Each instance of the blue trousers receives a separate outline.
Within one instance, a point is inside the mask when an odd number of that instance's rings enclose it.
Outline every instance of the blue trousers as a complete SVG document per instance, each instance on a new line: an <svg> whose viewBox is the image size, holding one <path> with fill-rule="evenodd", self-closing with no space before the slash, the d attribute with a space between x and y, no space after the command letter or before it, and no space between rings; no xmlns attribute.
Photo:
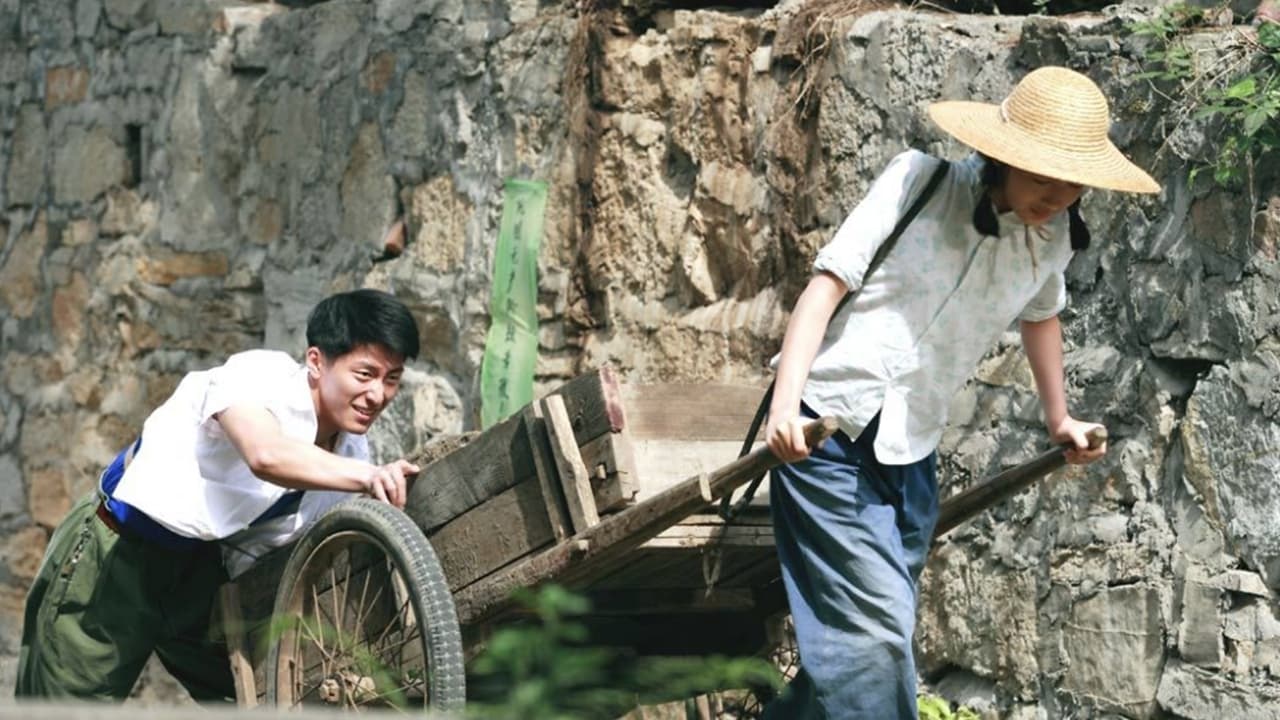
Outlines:
<svg viewBox="0 0 1280 720"><path fill-rule="evenodd" d="M913 720L917 718L916 677L912 640L915 625L916 583L925 561L938 513L935 453L908 466L881 465L875 458L872 446L879 420L877 416L856 441L838 432L805 460L773 470L770 489L775 538L798 645L802 670L787 688L764 711L765 720Z"/></svg>

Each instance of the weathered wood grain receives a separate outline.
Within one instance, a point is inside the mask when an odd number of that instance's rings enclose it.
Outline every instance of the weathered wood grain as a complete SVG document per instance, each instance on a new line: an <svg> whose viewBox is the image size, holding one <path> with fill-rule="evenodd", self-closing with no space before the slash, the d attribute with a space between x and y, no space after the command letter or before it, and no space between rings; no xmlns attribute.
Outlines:
<svg viewBox="0 0 1280 720"><path fill-rule="evenodd" d="M409 493L405 511L425 533L429 533L482 502L537 474L524 413L519 413L485 430L467 444L423 468ZM614 373L608 368L602 368L571 380L552 393L563 401L575 443L580 446L606 433L621 431L626 425Z"/></svg>

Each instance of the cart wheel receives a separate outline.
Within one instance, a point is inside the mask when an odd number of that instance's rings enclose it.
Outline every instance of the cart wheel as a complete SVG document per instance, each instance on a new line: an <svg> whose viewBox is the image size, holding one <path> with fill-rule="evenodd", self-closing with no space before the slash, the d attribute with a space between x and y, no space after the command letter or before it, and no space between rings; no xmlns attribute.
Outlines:
<svg viewBox="0 0 1280 720"><path fill-rule="evenodd" d="M361 497L334 506L303 534L291 554L278 586L267 665L266 703L279 706L322 705L359 711L365 707L427 708L433 710L460 710L466 701L461 637L454 604L435 553L414 523L396 507Z"/></svg>
<svg viewBox="0 0 1280 720"><path fill-rule="evenodd" d="M779 672L784 682L792 681L800 668L798 649L795 637L793 622L789 612L772 616L766 620L767 646L763 655ZM753 720L763 717L764 708L777 694L771 686L750 687L744 694L737 695L730 704L735 716L743 720Z"/></svg>

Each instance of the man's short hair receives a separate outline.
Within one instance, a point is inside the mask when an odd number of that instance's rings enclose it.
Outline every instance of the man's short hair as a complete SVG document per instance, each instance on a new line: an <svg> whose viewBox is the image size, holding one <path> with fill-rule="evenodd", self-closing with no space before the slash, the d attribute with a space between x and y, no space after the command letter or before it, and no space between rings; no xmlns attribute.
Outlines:
<svg viewBox="0 0 1280 720"><path fill-rule="evenodd" d="M416 322L407 307L392 295L378 290L366 288L333 295L321 301L312 311L308 319L306 335L308 347L316 347L329 359L335 359L362 345L380 345L407 360L417 357L419 350L419 336Z"/></svg>

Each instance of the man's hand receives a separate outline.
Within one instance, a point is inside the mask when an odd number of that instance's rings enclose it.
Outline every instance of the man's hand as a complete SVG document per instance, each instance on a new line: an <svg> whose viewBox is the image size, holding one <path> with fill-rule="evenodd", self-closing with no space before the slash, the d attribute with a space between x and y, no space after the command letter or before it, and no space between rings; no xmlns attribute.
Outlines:
<svg viewBox="0 0 1280 720"><path fill-rule="evenodd" d="M365 494L402 509L406 501L409 476L419 473L419 467L402 459L379 466L374 467L365 484Z"/></svg>
<svg viewBox="0 0 1280 720"><path fill-rule="evenodd" d="M1067 450L1065 455L1068 463L1073 464L1087 464L1095 461L1104 456L1107 450L1107 445L1105 441L1096 449L1090 449L1086 435L1091 429L1104 427L1099 424L1081 421L1067 415L1057 426L1048 428L1054 442L1065 444L1069 443L1075 446Z"/></svg>
<svg viewBox="0 0 1280 720"><path fill-rule="evenodd" d="M770 416L766 426L765 439L767 445L776 457L786 463L795 462L807 458L810 452L804 436L804 419L795 414L784 416L770 412Z"/></svg>

